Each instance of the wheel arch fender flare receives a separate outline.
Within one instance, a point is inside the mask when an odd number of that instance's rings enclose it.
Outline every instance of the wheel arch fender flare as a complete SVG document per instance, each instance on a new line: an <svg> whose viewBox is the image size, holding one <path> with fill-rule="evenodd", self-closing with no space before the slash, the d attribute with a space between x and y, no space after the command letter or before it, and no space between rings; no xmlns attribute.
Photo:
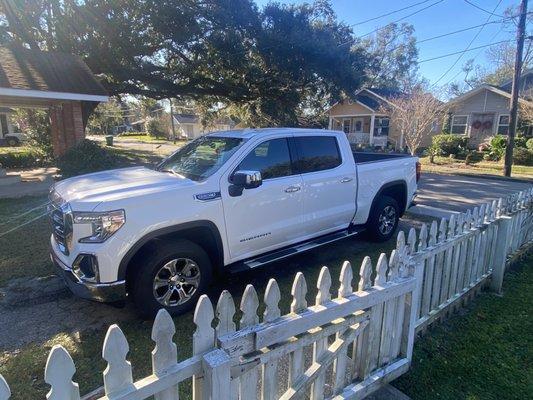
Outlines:
<svg viewBox="0 0 533 400"><path fill-rule="evenodd" d="M395 181L388 182L381 186L381 187L375 195L370 208L370 213L373 213L377 201L381 196L386 195L387 191L397 187L401 187L401 189L404 193L403 197L399 203L400 211L400 217L404 213L407 207L407 203L408 189L407 182L404 180L393 180ZM394 196L390 196L390 197L394 198Z"/></svg>
<svg viewBox="0 0 533 400"><path fill-rule="evenodd" d="M165 227L150 232L141 237L134 245L130 247L119 263L118 274L117 279L120 280L126 279L128 266L134 257L144 245L155 239L170 235L177 234L197 228L201 228L208 229L213 236L217 253L215 256L216 262L213 266L216 271L224 265L224 251L222 239L218 227L212 221L206 220L198 220ZM188 239L185 235L183 238ZM197 244L201 246L198 242Z"/></svg>

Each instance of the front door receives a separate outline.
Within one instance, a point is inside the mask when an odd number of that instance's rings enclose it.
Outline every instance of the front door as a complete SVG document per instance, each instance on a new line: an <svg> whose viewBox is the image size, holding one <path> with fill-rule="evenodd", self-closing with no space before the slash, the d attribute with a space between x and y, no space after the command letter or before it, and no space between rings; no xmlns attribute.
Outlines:
<svg viewBox="0 0 533 400"><path fill-rule="evenodd" d="M237 167L232 169L229 180L234 172L238 170L260 171L263 179L262 185L253 189L244 189L242 195L235 197L228 196L228 176L223 176L221 184L224 211L230 256L232 262L272 250L298 241L300 234L303 208L302 199L302 177L294 172L287 137L266 140L254 147L239 163Z"/></svg>
<svg viewBox="0 0 533 400"><path fill-rule="evenodd" d="M363 132L364 122L364 118L355 118L354 121L354 132L357 133L361 133Z"/></svg>
<svg viewBox="0 0 533 400"><path fill-rule="evenodd" d="M470 137L477 140L482 141L487 138L493 136L494 120L495 114L491 113L475 113L477 114L472 114Z"/></svg>

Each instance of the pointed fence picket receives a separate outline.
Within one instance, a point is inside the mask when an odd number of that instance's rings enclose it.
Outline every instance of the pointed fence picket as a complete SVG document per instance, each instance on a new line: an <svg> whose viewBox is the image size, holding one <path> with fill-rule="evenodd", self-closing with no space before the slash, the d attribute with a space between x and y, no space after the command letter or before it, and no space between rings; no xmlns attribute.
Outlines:
<svg viewBox="0 0 533 400"><path fill-rule="evenodd" d="M508 256L522 247L533 243L533 189L474 208L447 220L422 226L418 233L412 228L407 236L399 231L396 246L388 258L382 253L375 264L366 256L356 277L349 262L343 263L336 291L332 287L332 278L327 267L321 268L314 305L308 306L306 278L301 272L297 273L292 286L290 313L283 316L278 305L282 295L275 279L269 280L264 297L264 311L261 323L257 314L260 304L255 288L251 284L246 287L240 303L241 316L238 327L235 322L236 304L228 291L222 291L214 311L210 298L204 295L199 298L194 315L193 356L180 362L177 358L177 345L172 341L176 331L173 320L165 310L159 311L153 325L152 374L135 382L132 378L132 364L127 360L129 349L127 339L117 325L109 326L101 355L108 364L103 373L103 396L99 399L122 400L154 398L158 400L174 400L179 398L179 385L186 381L192 382L194 400L257 399L330 398L337 399L362 398L408 370L416 331L422 331L469 300L490 282L491 289L500 292ZM50 400L80 400L78 384L72 380L76 371L72 358L63 346L53 346L47 361L44 378L50 389L46 397ZM8 385L0 374L0 400L7 400L12 396ZM280 380L280 362L288 359L288 376Z"/></svg>

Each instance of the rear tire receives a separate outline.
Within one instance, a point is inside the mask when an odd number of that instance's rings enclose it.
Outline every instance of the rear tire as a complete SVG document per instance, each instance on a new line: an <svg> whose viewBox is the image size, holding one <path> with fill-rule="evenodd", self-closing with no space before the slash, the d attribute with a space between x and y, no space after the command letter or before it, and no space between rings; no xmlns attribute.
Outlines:
<svg viewBox="0 0 533 400"><path fill-rule="evenodd" d="M387 196L380 196L377 200L371 212L367 225L368 232L371 239L377 242L383 242L388 240L392 237L398 226L400 212L398 204L394 198Z"/></svg>
<svg viewBox="0 0 533 400"><path fill-rule="evenodd" d="M139 260L142 264L137 267L131 283L133 299L142 317L153 318L160 308L164 308L172 315L179 315L194 308L198 299L206 290L212 279L212 265L206 252L199 245L187 240L165 241L157 242L154 249Z"/></svg>

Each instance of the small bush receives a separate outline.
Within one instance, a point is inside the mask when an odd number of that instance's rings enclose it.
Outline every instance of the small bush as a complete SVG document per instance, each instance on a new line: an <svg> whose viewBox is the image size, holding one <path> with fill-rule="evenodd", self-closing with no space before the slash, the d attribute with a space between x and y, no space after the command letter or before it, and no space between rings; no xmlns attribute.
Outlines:
<svg viewBox="0 0 533 400"><path fill-rule="evenodd" d="M118 159L112 152L100 146L94 142L86 139L75 146L71 148L62 156L58 158L57 165L60 170L63 177L69 177L88 173L98 171L114 168L118 166Z"/></svg>
<svg viewBox="0 0 533 400"><path fill-rule="evenodd" d="M28 147L27 149L10 151L0 154L0 167L8 169L12 169L17 168L24 169L40 167L48 165L50 160L46 152L41 149L34 147Z"/></svg>
<svg viewBox="0 0 533 400"><path fill-rule="evenodd" d="M533 150L533 138L531 138L527 140L526 144L526 148L529 150Z"/></svg>
<svg viewBox="0 0 533 400"><path fill-rule="evenodd" d="M153 118L148 121L146 129L151 136L155 136L157 138L162 137L166 137L168 132L166 124L162 119L158 118Z"/></svg>
<svg viewBox="0 0 533 400"><path fill-rule="evenodd" d="M515 137L515 141L514 142L515 148L526 148L527 144L527 138L523 136L517 136L519 137Z"/></svg>
<svg viewBox="0 0 533 400"><path fill-rule="evenodd" d="M529 166L533 166L533 150L525 149L527 148L518 147L513 150L513 163L518 165Z"/></svg>
<svg viewBox="0 0 533 400"><path fill-rule="evenodd" d="M439 155L445 156L456 155L460 155L464 153L467 147L467 138L459 135L451 134L442 134L436 135L432 138L432 146L438 151Z"/></svg>
<svg viewBox="0 0 533 400"><path fill-rule="evenodd" d="M150 133L146 132L130 131L128 132L124 132L119 134L118 136L122 137L137 136L148 136L149 134Z"/></svg>
<svg viewBox="0 0 533 400"><path fill-rule="evenodd" d="M496 135L491 139L490 144L490 153L491 159L495 161L499 161L505 154L505 150L507 142L507 138L505 136L501 135Z"/></svg>

